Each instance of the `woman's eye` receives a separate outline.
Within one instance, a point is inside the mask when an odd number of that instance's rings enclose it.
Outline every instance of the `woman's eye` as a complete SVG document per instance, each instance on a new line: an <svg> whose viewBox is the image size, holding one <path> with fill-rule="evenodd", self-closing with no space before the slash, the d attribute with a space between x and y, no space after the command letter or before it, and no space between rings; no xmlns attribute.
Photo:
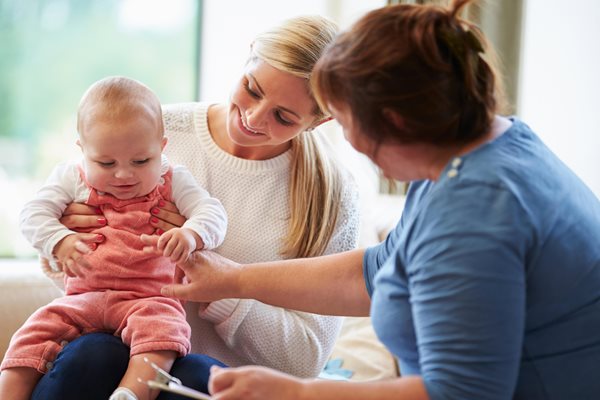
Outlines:
<svg viewBox="0 0 600 400"><path fill-rule="evenodd" d="M283 117L281 113L278 111L275 112L275 117L278 122L285 126L290 126L294 125L294 122L287 119Z"/></svg>
<svg viewBox="0 0 600 400"><path fill-rule="evenodd" d="M248 94L252 97L258 99L260 98L260 95L256 92L250 88L250 86L248 82L247 81L244 85L244 87Z"/></svg>

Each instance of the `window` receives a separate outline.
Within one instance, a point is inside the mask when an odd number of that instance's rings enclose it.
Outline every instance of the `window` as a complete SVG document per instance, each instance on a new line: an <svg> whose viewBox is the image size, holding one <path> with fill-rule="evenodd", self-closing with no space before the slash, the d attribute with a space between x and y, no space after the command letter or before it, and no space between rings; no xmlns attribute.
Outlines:
<svg viewBox="0 0 600 400"><path fill-rule="evenodd" d="M198 0L93 0L87 1L65 0L0 0L0 179L0 192L3 196L0 207L0 257L34 255L33 249L18 232L18 212L26 201L30 199L57 162L79 155L79 150L76 145L76 111L80 97L89 85L100 78L111 75L123 75L140 80L152 88L164 103L195 100L197 90Z"/></svg>

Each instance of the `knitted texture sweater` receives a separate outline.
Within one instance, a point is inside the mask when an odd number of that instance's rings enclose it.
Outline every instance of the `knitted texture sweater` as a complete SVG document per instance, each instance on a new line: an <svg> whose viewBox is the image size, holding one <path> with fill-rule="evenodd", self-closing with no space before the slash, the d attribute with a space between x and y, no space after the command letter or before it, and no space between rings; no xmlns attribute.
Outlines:
<svg viewBox="0 0 600 400"><path fill-rule="evenodd" d="M223 244L215 250L224 256L241 263L248 263L281 259L282 239L287 233L290 214L289 203L290 151L268 160L249 160L238 158L222 150L212 139L207 120L208 103L184 103L164 106L165 135L170 139L164 152L174 164L184 164L204 188L222 203L228 214L228 231ZM254 364L271 367L301 377L314 377L320 372L332 349L341 325L341 319L288 310L264 304L255 300L225 299L205 305L190 302L186 304L187 317L192 329L192 352L211 356L231 366ZM359 226L359 210L356 186L349 174L345 172L337 226L324 254L329 254L353 249L357 246Z"/></svg>

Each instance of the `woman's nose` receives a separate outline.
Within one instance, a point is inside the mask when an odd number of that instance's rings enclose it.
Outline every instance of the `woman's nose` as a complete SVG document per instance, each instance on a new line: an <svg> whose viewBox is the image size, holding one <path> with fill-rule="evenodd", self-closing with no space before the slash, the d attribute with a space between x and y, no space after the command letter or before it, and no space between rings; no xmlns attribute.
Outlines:
<svg viewBox="0 0 600 400"><path fill-rule="evenodd" d="M257 130L263 126L266 119L267 114L267 110L263 103L259 103L254 106L246 110L246 120L248 127Z"/></svg>

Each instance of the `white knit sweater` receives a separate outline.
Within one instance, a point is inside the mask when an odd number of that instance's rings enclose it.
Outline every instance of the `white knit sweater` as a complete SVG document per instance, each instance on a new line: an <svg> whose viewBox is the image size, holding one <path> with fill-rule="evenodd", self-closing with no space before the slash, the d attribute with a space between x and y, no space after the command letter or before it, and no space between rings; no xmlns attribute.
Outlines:
<svg viewBox="0 0 600 400"><path fill-rule="evenodd" d="M291 156L289 151L269 160L248 160L235 157L219 148L212 138L207 123L208 103L185 103L164 106L164 116L166 135L169 140L165 152L173 164L184 164L208 192L221 201L228 214L228 232L222 245L217 248L217 252L238 262L246 263L281 259L282 238L287 234L289 215L289 181ZM211 356L231 366L254 364L271 367L301 377L313 377L320 372L334 345L341 323L339 318L321 316L274 307L252 300L227 299L211 303L203 312L196 303L186 303L188 320L192 328L192 352ZM357 246L359 223L357 190L352 179L346 173L338 221L334 234L326 250L327 254L353 249Z"/></svg>

